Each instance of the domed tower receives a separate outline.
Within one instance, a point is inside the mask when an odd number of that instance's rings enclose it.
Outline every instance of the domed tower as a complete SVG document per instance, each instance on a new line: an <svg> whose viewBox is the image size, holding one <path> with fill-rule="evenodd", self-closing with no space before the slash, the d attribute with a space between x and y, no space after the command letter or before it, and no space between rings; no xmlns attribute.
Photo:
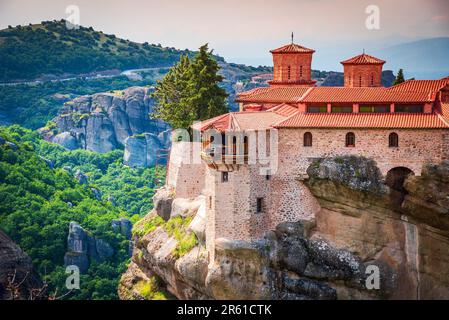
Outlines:
<svg viewBox="0 0 449 320"><path fill-rule="evenodd" d="M369 55L364 53L362 54L341 62L344 67L344 87L378 87L382 86L382 68L385 61Z"/></svg>
<svg viewBox="0 0 449 320"><path fill-rule="evenodd" d="M272 86L283 86L287 85L298 86L313 86L317 82L311 79L311 70L312 56L315 51L311 49L296 44L292 42L292 43L270 51L273 55L274 73L274 79L268 83Z"/></svg>

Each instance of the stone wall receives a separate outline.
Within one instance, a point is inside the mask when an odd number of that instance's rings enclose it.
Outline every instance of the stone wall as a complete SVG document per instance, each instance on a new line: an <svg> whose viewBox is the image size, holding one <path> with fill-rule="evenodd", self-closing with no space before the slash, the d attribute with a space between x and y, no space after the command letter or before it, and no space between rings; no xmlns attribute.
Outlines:
<svg viewBox="0 0 449 320"><path fill-rule="evenodd" d="M278 175L283 176L302 176L313 159L343 155L358 155L374 159L384 176L393 167L403 166L412 170L416 175L420 175L423 163L438 163L449 157L448 130L409 130L403 129L399 130L357 129L279 129L279 168ZM391 132L396 132L399 137L399 148L390 148L388 144L388 137ZM305 132L311 132L313 137L313 147L303 147L303 136ZM355 136L355 147L345 147L345 137L348 132L353 132Z"/></svg>
<svg viewBox="0 0 449 320"><path fill-rule="evenodd" d="M174 189L176 193L176 197L183 198L194 198L201 194L204 187L205 179L205 172L206 166L199 157L200 143L180 142L173 142L170 153L170 158L168 166L167 179L167 184L169 188Z"/></svg>

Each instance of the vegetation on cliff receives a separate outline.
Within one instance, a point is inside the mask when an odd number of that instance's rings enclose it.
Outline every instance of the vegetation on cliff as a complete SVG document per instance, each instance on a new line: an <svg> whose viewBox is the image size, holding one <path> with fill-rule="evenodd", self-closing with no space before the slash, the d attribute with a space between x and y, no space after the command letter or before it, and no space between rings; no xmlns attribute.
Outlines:
<svg viewBox="0 0 449 320"><path fill-rule="evenodd" d="M19 245L29 254L40 275L50 286L50 295L58 289L58 297L67 291L64 286L67 275L62 265L65 252L69 222L76 221L94 235L104 240L114 248L114 256L106 261L92 263L87 274L81 276L81 290L74 291L66 298L81 299L117 299L116 291L119 277L125 269L128 258L128 241L112 229L111 221L119 217L135 216L132 220L136 220L138 214L145 213L151 208L151 196L154 191L155 176L163 180L164 171L156 172L154 168L148 169L122 168L121 163L123 152L119 150L105 154L92 153L84 150L68 151L61 147L44 141L37 133L17 126L0 127L0 135L3 141L0 147L0 198L0 227ZM88 183L80 184L73 176L78 169L88 176ZM101 199L93 190L97 189L102 193Z"/></svg>

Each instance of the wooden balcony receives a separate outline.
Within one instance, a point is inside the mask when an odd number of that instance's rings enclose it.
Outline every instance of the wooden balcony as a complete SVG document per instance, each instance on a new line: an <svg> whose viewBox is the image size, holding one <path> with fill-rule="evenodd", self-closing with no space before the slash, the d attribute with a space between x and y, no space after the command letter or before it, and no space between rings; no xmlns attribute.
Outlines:
<svg viewBox="0 0 449 320"><path fill-rule="evenodd" d="M209 142L205 142L207 143L203 143L203 149L202 147L201 157L206 163L210 167L222 171L233 171L237 169L239 165L248 164L248 145L249 144L245 143L243 149L243 154L238 154L237 148L235 144L230 148L223 145L218 152L221 154L217 154L217 151L211 146Z"/></svg>

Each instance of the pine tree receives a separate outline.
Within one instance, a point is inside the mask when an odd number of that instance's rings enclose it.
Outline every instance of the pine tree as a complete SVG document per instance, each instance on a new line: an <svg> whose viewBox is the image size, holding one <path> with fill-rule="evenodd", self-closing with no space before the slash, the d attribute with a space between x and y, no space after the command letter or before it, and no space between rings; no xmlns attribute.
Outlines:
<svg viewBox="0 0 449 320"><path fill-rule="evenodd" d="M155 91L152 96L156 99L156 106L153 111L152 117L161 119L167 122L174 128L188 128L196 120L204 120L228 112L226 102L227 94L225 90L220 87L219 83L223 80L222 76L218 75L219 68L218 64L214 59L206 44L200 48L196 56L191 60L186 56L181 57L180 61L169 71L162 81L158 81Z"/></svg>
<svg viewBox="0 0 449 320"><path fill-rule="evenodd" d="M403 69L399 69L399 70L396 77L394 83L393 81L393 85L396 85L404 82L405 81L403 71Z"/></svg>
<svg viewBox="0 0 449 320"><path fill-rule="evenodd" d="M190 59L186 56L181 56L179 62L171 68L162 81L158 81L156 86L155 91L152 95L156 100L156 104L153 110L152 118L157 118L167 122L175 129L180 128L188 128L197 117L196 113L189 101L189 93L187 89L190 81Z"/></svg>
<svg viewBox="0 0 449 320"><path fill-rule="evenodd" d="M205 120L222 114L228 111L226 103L227 93L223 88L219 87L219 83L223 80L223 77L217 74L220 68L210 52L208 50L208 43L199 48L199 51L193 60L190 68L191 78L189 89L190 93L190 102L196 111L197 115L196 120Z"/></svg>

